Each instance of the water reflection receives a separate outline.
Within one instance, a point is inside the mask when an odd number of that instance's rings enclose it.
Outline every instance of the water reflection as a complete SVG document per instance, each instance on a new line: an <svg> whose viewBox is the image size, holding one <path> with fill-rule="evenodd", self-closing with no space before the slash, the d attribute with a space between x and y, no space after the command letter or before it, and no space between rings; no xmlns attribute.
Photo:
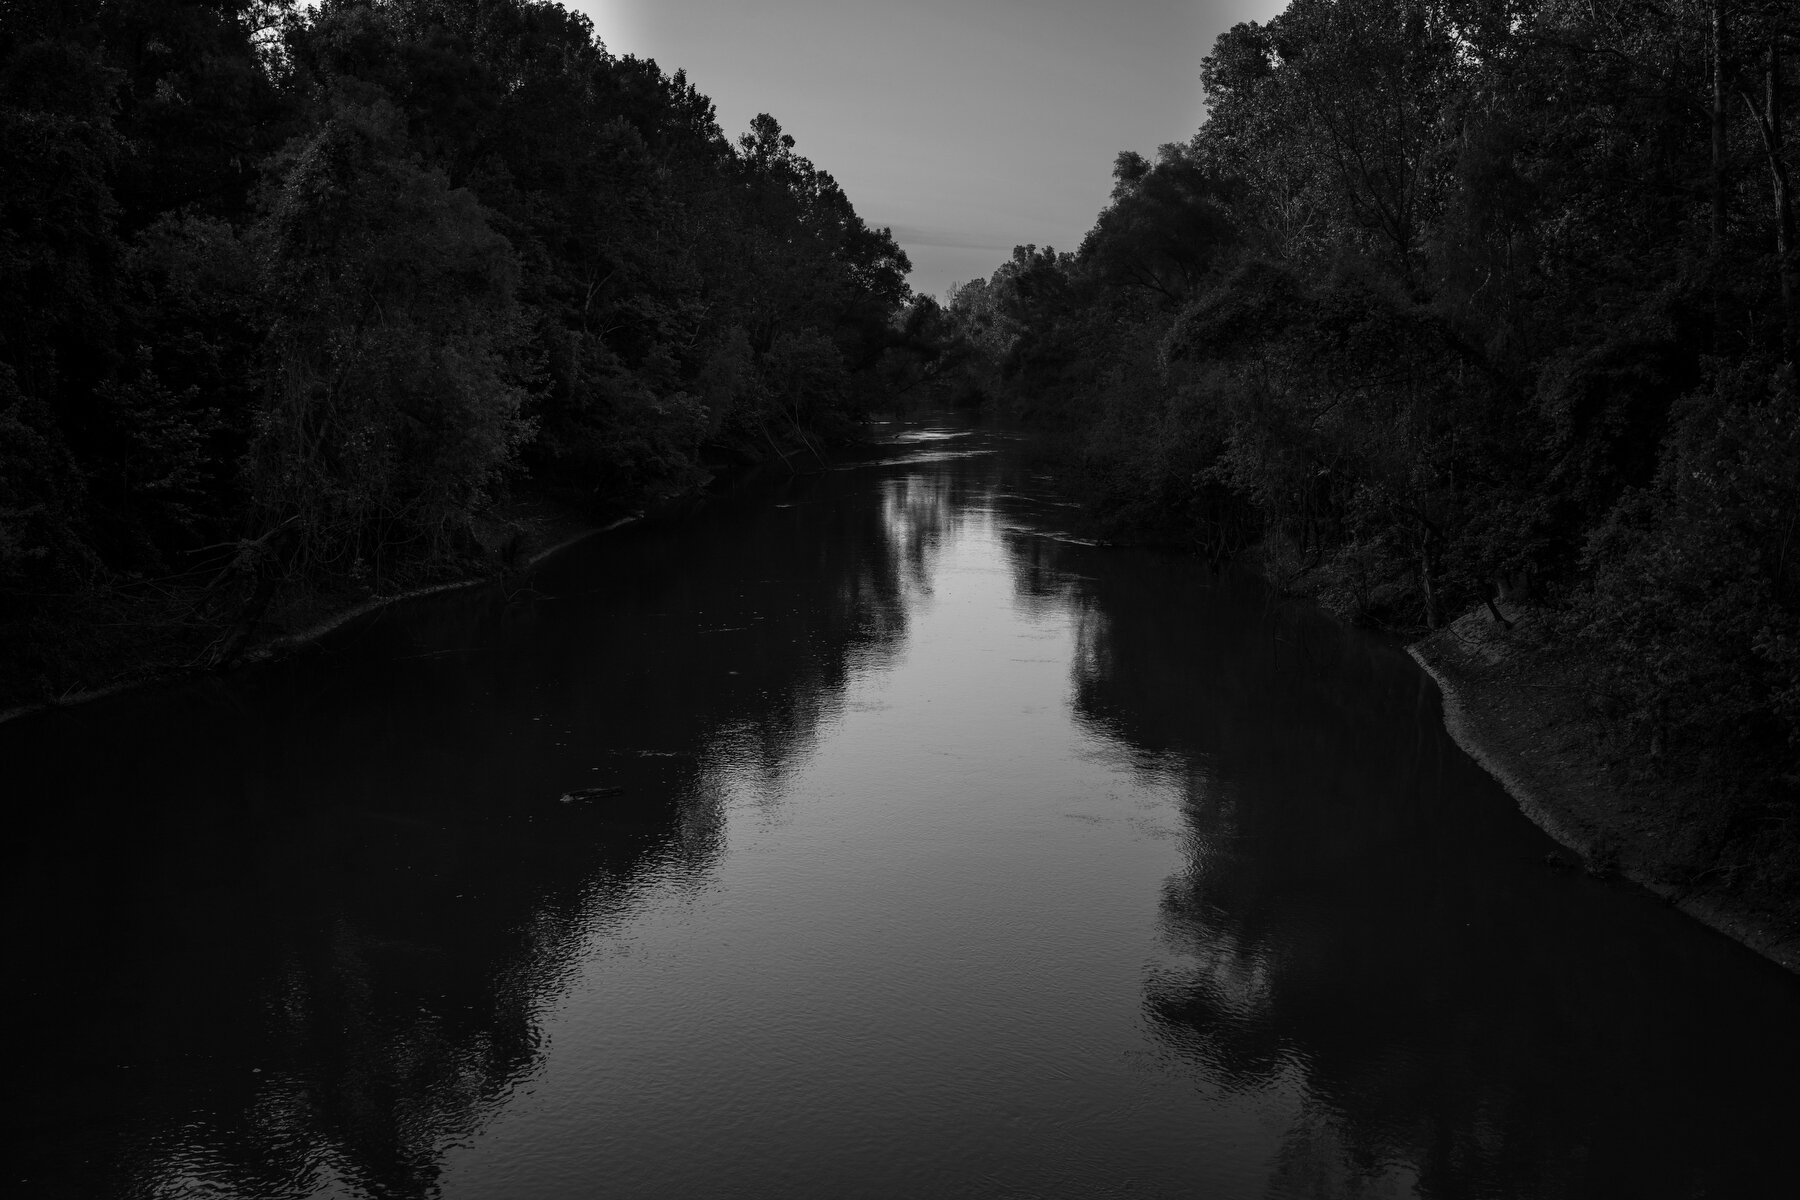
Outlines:
<svg viewBox="0 0 1800 1200"><path fill-rule="evenodd" d="M1445 742L1430 686L1401 654L1293 607L1271 608L1251 590L1205 586L1157 556L1111 553L1104 567L1082 549L1038 540L1014 548L1020 594L1044 595L1046 579L1082 579L1075 704L1087 723L1128 747L1143 770L1181 770L1190 845L1188 866L1163 889L1162 920L1174 960L1149 973L1144 1003L1151 1030L1188 1067L1229 1093L1302 1095L1265 1188L1269 1196L1680 1196L1756 1194L1772 1185L1770 1152L1800 1115L1788 1083L1800 1068L1800 1042L1792 1033L1795 981L1712 933L1672 921L1631 889L1554 871L1542 861L1549 843L1517 818L1484 775Z"/></svg>
<svg viewBox="0 0 1800 1200"><path fill-rule="evenodd" d="M6 853L22 1001L15 1173L27 1195L86 1197L913 1195L1530 1196L1761 1194L1779 1187L1778 1147L1799 1118L1800 996L1792 980L1631 892L1545 867L1546 842L1444 737L1433 693L1402 653L1210 577L1191 559L1084 544L1023 457L1001 440L941 430L897 444L891 460L766 485L590 543L518 591L467 595L390 615L284 669L0 728L17 828Z"/></svg>
<svg viewBox="0 0 1800 1200"><path fill-rule="evenodd" d="M0 730L18 832L7 853L20 979L27 981L20 1083L31 1100L14 1169L33 1196L433 1196L447 1148L468 1141L542 1064L541 1027L586 945L658 893L699 889L725 847L717 802L725 774L759 773L770 790L804 758L851 673L886 661L905 638L909 595L928 589L931 560L952 522L958 493L941 479L893 478L875 493L850 472L766 484L780 494L759 503L711 503L593 544L542 574L529 593L463 596L392 614L276 673L219 680L162 696L76 710ZM618 788L604 801L561 801L572 788Z"/></svg>

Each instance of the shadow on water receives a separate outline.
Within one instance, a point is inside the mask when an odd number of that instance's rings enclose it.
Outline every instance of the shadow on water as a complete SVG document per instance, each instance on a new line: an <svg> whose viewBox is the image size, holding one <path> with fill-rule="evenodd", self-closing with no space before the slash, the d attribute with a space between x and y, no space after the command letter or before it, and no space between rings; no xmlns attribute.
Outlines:
<svg viewBox="0 0 1800 1200"><path fill-rule="evenodd" d="M1077 714L1148 770L1180 777L1188 839L1187 869L1166 883L1160 906L1167 944L1178 957L1145 979L1145 1021L1179 1066L1234 1095L1292 1092L1300 1098L1267 1184L1268 1196L1566 1197L1745 1196L1782 1192L1793 1180L1782 1150L1800 1124L1800 1031L1792 1022L1800 992L1793 978L1703 927L1672 915L1634 888L1556 869L1545 860L1552 843L1522 818L1500 788L1446 738L1435 687L1399 649L1353 633L1298 605L1272 609L1252 586L1213 585L1187 565L1149 553L1092 550L1023 535L1011 542L1016 590L1038 603L1055 594L1081 610L1075 685Z"/></svg>
<svg viewBox="0 0 1800 1200"><path fill-rule="evenodd" d="M772 887L843 901L871 888L895 909L816 921L849 961L814 967L806 946L762 974L764 1012L784 1013L789 986L816 988L795 1029L831 1032L880 1071L805 1059L789 1076L817 1081L827 1109L737 1113L739 1131L658 1130L668 1140L718 1133L712 1163L739 1155L806 1194L884 1194L901 1168L970 1196L1065 1172L1073 1194L1182 1194L1201 1170L1233 1196L1636 1197L1786 1194L1784 1150L1800 1120L1800 985L1774 968L1628 888L1546 866L1549 843L1444 735L1435 691L1402 652L1208 575L1183 557L1086 545L1060 531L1069 513L1017 455L919 433L887 462L788 480L619 531L554 561L523 591L461 594L393 611L279 668L0 726L13 829L5 850L15 954L14 1194L67 1197L426 1197L452 1191L448 1163L550 1080L547 1034L604 940L709 889L732 863L727 805L782 795L846 722L846 689L908 659L908 639L955 610L932 593L992 577L1024 621L1010 650L957 642L952 671L873 693L916 738L945 735L924 706L978 669L1034 688L990 691L1015 708L969 718L967 744L906 802L970 822L889 853L885 830L912 827L860 796L856 779L805 809L839 824L768 835L791 849L860 839L871 857L773 877ZM693 1177L621 1145L593 1157L649 1181ZM1072 903L1058 922L1112 905L1073 939L1013 902ZM976 777L1005 795L1028 840L963 795ZM1152 844L1106 833L1166 794ZM684 1072L659 1096L686 1121L685 1087L713 1070L669 1052ZM1091 751L1152 784L1136 791L1079 769ZM946 574L939 566L997 531L1005 550ZM755 1097L766 1065L746 1050L730 1086ZM599 1126L542 1129L538 1149L603 1135ZM820 1121L836 1116L840 1158L815 1162ZM1063 636L1073 642L1066 696L1037 693L1039 678L1062 677ZM1117 874L1069 886L1096 846ZM920 979L890 946L962 973ZM636 1103L632 1076L587 1116ZM506 1161L490 1160L461 1187L506 1180ZM997 1096L1005 1113L930 1107ZM723 1005L747 1003L732 975L717 981ZM1083 1055L1092 1045L1124 1046L1128 1062ZM986 1053L1029 1085L988 1078ZM1035 1002L1047 988L1080 1001L1064 1009ZM539 1174L519 1194L563 1194ZM919 870L886 881L888 857Z"/></svg>
<svg viewBox="0 0 1800 1200"><path fill-rule="evenodd" d="M391 612L279 668L46 716L0 729L13 829L6 852L16 1000L15 1096L28 1097L9 1168L25 1194L49 1196L432 1196L447 1148L472 1138L541 1065L541 1026L590 940L659 891L700 888L723 846L708 764L720 746L774 778L801 758L852 670L892 655L905 637L907 594L927 585L930 561L957 509L952 481L895 475L877 490L851 472L767 484L769 495L712 502L594 541L550 564L521 596L497 590L438 599Z"/></svg>

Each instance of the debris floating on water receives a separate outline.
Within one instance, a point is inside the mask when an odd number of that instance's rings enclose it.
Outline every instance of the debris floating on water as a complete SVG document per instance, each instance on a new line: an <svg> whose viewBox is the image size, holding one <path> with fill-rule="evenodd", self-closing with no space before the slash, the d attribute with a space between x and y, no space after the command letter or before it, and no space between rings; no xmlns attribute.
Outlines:
<svg viewBox="0 0 1800 1200"><path fill-rule="evenodd" d="M623 793L624 788L619 786L599 786L572 790L560 796L560 802L565 803L594 800L616 795Z"/></svg>

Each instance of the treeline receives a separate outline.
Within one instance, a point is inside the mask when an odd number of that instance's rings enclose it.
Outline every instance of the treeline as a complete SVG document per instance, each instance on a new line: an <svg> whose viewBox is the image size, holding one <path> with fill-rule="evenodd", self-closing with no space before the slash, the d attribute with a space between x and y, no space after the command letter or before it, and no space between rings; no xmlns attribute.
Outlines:
<svg viewBox="0 0 1800 1200"><path fill-rule="evenodd" d="M733 145L684 74L609 53L586 18L544 0L330 0L300 11L288 0L13 0L0 16L0 662L8 694L58 687L108 628L240 626L286 591L335 583L369 587L469 551L472 518L510 489L552 496L601 516L692 485L710 460L814 452L913 367L896 316L909 297L906 257L885 230L866 227L840 188L765 114Z"/></svg>
<svg viewBox="0 0 1800 1200"><path fill-rule="evenodd" d="M976 380L1007 407L1070 437L1088 484L1114 522L1175 530L1220 559L1254 545L1277 582L1315 592L1345 613L1393 628L1436 627L1488 598L1533 598L1573 652L1594 656L1593 697L1642 752L1680 744L1730 763L1731 783L1787 801L1744 818L1792 826L1800 729L1800 411L1791 110L1800 12L1789 0L1296 0L1278 17L1225 32L1202 63L1208 118L1190 142L1117 157L1113 197L1076 253L1022 246L992 277L957 288L943 319L983 355Z"/></svg>

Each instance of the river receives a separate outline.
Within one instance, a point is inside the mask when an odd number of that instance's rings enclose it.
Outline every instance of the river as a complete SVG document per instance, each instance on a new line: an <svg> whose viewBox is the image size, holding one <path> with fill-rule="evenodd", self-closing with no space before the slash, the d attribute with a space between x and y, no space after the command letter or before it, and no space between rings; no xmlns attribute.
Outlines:
<svg viewBox="0 0 1800 1200"><path fill-rule="evenodd" d="M877 460L750 486L585 542L511 592L496 587L388 610L283 665L2 725L15 1005L9 1195L82 1198L1067 1197L1723 1197L1795 1194L1800 1106L1800 981L1635 889L1547 864L1552 845L1444 734L1436 690L1401 650L1160 551L1093 546L1070 534L1074 514L1009 436L950 424L893 427Z"/></svg>

